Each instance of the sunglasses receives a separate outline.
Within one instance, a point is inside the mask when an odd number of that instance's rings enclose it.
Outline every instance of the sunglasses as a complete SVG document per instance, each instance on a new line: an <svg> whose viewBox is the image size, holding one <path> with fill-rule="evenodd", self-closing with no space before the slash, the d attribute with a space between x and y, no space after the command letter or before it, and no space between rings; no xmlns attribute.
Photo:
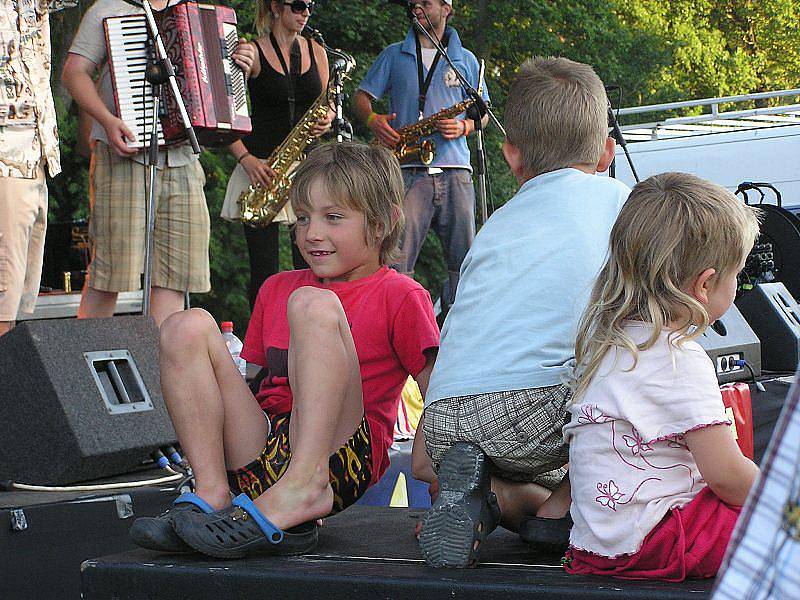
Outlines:
<svg viewBox="0 0 800 600"><path fill-rule="evenodd" d="M290 7L291 11L296 14L302 14L306 10L308 10L309 14L313 14L315 7L315 3L313 0L309 2L305 2L302 0L294 0L290 2L283 1L283 4Z"/></svg>

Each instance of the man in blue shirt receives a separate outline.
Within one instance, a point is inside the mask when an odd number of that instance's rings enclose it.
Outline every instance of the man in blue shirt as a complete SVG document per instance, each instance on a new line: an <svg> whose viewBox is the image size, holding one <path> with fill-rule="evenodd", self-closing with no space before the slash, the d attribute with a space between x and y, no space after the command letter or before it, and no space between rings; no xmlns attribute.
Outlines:
<svg viewBox="0 0 800 600"><path fill-rule="evenodd" d="M460 266L472 242L475 232L475 196L471 174L470 156L466 138L474 129L474 122L463 114L436 122L437 130L430 138L435 144L435 158L429 166L418 160L402 165L405 187L404 210L406 222L401 261L397 266L398 270L412 275L422 245L431 225L442 242L449 278L450 298L443 299L449 304L454 297ZM427 36L410 28L404 41L392 44L382 51L361 83L354 99L356 114L366 123L378 140L390 147L395 147L400 138L396 130L464 101L468 97L452 69L438 53ZM446 24L452 12L452 0L420 0L413 5L416 16L427 31L441 40L455 66L473 87L478 88L479 68L478 61L470 51L463 48L457 32ZM372 101L389 93L390 114L378 114L373 111ZM483 99L488 100L485 85L481 85Z"/></svg>

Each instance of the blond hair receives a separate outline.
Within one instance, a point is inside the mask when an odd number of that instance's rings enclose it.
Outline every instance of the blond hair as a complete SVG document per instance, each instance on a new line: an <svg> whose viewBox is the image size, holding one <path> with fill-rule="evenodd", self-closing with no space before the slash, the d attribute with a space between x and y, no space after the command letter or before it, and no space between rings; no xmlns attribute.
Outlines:
<svg viewBox="0 0 800 600"><path fill-rule="evenodd" d="M508 141L521 151L525 175L531 177L575 165L596 165L601 157L608 134L607 115L607 100L604 85L591 66L559 57L533 57L522 64L508 96L505 112L505 125Z"/></svg>
<svg viewBox="0 0 800 600"><path fill-rule="evenodd" d="M759 233L758 210L741 203L725 188L691 175L682 173L665 173L650 177L635 186L617 218L610 235L609 256L594 285L589 304L580 322L576 342L576 365L570 382L575 399L584 392L607 352L613 348L622 348L632 353L635 368L639 350L652 348L667 325L679 324L669 336L679 344L700 336L710 323L706 308L685 290L698 275L710 268L715 270L712 285L740 268ZM624 320L637 320L652 324L653 330L648 340L637 346L624 329Z"/></svg>
<svg viewBox="0 0 800 600"><path fill-rule="evenodd" d="M255 23L258 36L261 37L268 33L274 21L275 17L271 10L271 2L276 1L279 5L283 4L282 0L257 0L257 13Z"/></svg>
<svg viewBox="0 0 800 600"><path fill-rule="evenodd" d="M381 146L352 142L323 144L313 149L297 170L290 192L290 199L293 210L307 210L310 206L311 185L319 180L333 201L340 206L363 213L366 221L365 239L369 246L379 237L381 265L391 264L397 259L399 242L404 223L402 208L404 185L398 161L389 150Z"/></svg>

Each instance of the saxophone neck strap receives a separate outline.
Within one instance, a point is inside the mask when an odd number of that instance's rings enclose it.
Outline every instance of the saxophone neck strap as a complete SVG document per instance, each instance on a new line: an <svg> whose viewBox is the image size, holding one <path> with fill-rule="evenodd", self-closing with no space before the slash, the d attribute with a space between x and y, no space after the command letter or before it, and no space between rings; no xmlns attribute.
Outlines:
<svg viewBox="0 0 800 600"><path fill-rule="evenodd" d="M301 68L301 55L300 46L296 37L292 43L290 54L290 66L288 69L284 59L283 54L272 32L269 35L270 42L275 52L281 66L283 72L286 77L287 87L288 92L287 97L290 127L295 125L295 84Z"/></svg>
<svg viewBox="0 0 800 600"><path fill-rule="evenodd" d="M422 48L420 40L419 33L415 35L416 56L419 96L419 119L423 119L427 92L431 84L434 72L435 72L441 57L441 52L437 51L433 61L428 71L427 77L425 77L423 71ZM449 40L450 33L449 29L446 29L441 41L441 46L446 48Z"/></svg>

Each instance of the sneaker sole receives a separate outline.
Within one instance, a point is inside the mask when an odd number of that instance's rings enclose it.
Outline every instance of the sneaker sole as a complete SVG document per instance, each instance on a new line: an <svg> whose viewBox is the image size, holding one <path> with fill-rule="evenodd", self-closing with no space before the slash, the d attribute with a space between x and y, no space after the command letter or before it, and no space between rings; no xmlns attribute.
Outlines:
<svg viewBox="0 0 800 600"><path fill-rule="evenodd" d="M475 543L481 533L478 529L480 525L470 513L468 506L470 494L479 490L485 466L486 457L478 447L471 444L458 444L449 450L439 472L440 491L437 500L424 517L419 543L422 554L427 564L434 567L465 568L475 565Z"/></svg>

